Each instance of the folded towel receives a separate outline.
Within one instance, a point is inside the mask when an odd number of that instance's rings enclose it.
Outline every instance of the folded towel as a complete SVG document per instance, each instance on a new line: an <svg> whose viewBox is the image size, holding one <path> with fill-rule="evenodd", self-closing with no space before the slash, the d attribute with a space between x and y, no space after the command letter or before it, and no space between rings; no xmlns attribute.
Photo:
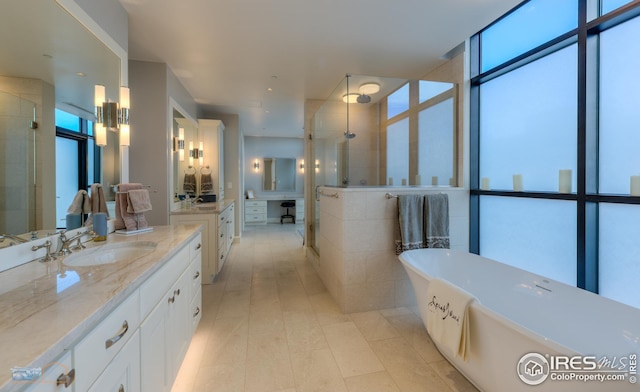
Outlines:
<svg viewBox="0 0 640 392"><path fill-rule="evenodd" d="M86 190L79 190L75 196L71 204L68 208L67 213L70 214L86 214L91 212L91 203L88 194Z"/></svg>
<svg viewBox="0 0 640 392"><path fill-rule="evenodd" d="M146 189L133 189L128 191L128 200L127 213L140 213L152 210L152 207L148 190Z"/></svg>
<svg viewBox="0 0 640 392"><path fill-rule="evenodd" d="M183 185L183 189L185 193L191 194L195 194L196 190L196 178L194 173L186 173L184 177Z"/></svg>
<svg viewBox="0 0 640 392"><path fill-rule="evenodd" d="M149 226L143 213L138 214L134 214L127 211L128 207L128 192L132 190L143 189L142 183L126 183L117 185L116 200L116 218L114 224L115 230L125 229L129 231L145 228Z"/></svg>
<svg viewBox="0 0 640 392"><path fill-rule="evenodd" d="M456 356L461 358L466 361L470 348L470 329L469 306L475 298L471 294L460 288L450 283L440 279L435 278L430 280L426 295L428 303L427 326L427 330L432 339L436 342L450 349Z"/></svg>
<svg viewBox="0 0 640 392"><path fill-rule="evenodd" d="M106 213L107 218L109 218L109 214L106 203L104 192L102 185L98 183L91 184L90 193L91 214L85 223L85 227L92 226L93 222L93 214L98 213Z"/></svg>
<svg viewBox="0 0 640 392"><path fill-rule="evenodd" d="M204 174L205 173L201 174L200 187L200 193L208 193L213 191L213 180L211 174L212 173L208 173Z"/></svg>
<svg viewBox="0 0 640 392"><path fill-rule="evenodd" d="M447 194L433 194L425 196L424 205L424 224L425 246L428 248L450 248L449 225L449 215L448 198Z"/></svg>
<svg viewBox="0 0 640 392"><path fill-rule="evenodd" d="M404 251L414 249L424 248L424 244L423 223L424 215L423 211L424 207L424 197L421 195L398 195L398 213L400 233L400 240L396 240L396 254L400 254Z"/></svg>

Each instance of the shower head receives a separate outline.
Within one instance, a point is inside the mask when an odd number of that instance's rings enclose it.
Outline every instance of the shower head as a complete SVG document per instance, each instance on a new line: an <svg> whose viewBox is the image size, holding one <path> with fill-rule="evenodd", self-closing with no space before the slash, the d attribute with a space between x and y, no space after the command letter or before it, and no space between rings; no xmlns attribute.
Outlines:
<svg viewBox="0 0 640 392"><path fill-rule="evenodd" d="M363 104L371 102L371 98L370 96L365 94L361 94L356 98L357 103Z"/></svg>
<svg viewBox="0 0 640 392"><path fill-rule="evenodd" d="M346 131L345 130L344 134L347 139L352 139L356 137L356 134L352 132Z"/></svg>

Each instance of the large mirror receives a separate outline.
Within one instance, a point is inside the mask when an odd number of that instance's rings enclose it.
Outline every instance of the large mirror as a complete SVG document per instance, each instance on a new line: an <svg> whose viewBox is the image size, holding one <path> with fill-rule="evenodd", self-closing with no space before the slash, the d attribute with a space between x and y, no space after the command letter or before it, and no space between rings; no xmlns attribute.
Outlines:
<svg viewBox="0 0 640 392"><path fill-rule="evenodd" d="M199 170L206 170L207 168L198 167L198 159L190 163L189 156L189 144L195 142L198 146L198 130L196 120L187 115L183 109L179 108L177 104L173 103L173 109L172 136L174 141L174 145L172 158L173 178L173 194L171 195L175 203L180 195L181 197L188 193L192 196L198 188L196 182L200 179L197 174ZM189 179L193 179L192 183ZM176 205L174 209L179 207ZM185 179L187 184L185 186Z"/></svg>
<svg viewBox="0 0 640 392"><path fill-rule="evenodd" d="M296 176L296 159L292 158L263 158L263 191L286 191L291 192L296 190L296 186L295 182Z"/></svg>
<svg viewBox="0 0 640 392"><path fill-rule="evenodd" d="M122 59L57 3L51 0L3 0L0 16L0 95L0 137L5 153L0 154L0 234L16 234L35 231L43 233L53 232L59 226L56 220L56 142L55 109L60 109L93 121L93 93L95 84L106 85L106 99L117 101L121 79ZM119 147L115 147L116 152L107 154L101 170L120 171ZM111 173L104 173L107 178L119 177ZM0 241L0 248L12 241ZM37 126L32 125L33 120L37 120ZM21 236L29 239L31 234Z"/></svg>

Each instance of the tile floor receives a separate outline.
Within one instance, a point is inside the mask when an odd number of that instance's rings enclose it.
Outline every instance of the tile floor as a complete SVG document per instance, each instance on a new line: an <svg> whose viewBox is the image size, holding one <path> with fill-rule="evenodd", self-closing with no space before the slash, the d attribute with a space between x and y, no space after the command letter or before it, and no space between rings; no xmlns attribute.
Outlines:
<svg viewBox="0 0 640 392"><path fill-rule="evenodd" d="M241 242L235 244L221 273L213 285L203 285L203 317L193 339L172 391L259 392L292 392L321 391L333 392L476 391L474 387L445 360L434 347L414 309L398 308L343 315L314 270L306 260L298 225L270 225L249 227L243 234Z"/></svg>

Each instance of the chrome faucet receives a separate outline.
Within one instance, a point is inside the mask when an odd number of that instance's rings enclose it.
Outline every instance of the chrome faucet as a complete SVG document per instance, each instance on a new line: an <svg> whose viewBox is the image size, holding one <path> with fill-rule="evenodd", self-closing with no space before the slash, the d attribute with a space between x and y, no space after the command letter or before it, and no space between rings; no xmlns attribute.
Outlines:
<svg viewBox="0 0 640 392"><path fill-rule="evenodd" d="M52 243L50 240L46 240L43 244L36 246L32 246L31 251L36 251L43 248L46 248L46 252L45 256L39 261L43 262L48 262L56 259L56 257L51 253L51 249Z"/></svg>
<svg viewBox="0 0 640 392"><path fill-rule="evenodd" d="M4 234L0 235L0 242L2 242L6 239L10 239L20 243L25 243L30 241L28 240L14 235L8 234Z"/></svg>
<svg viewBox="0 0 640 392"><path fill-rule="evenodd" d="M60 233L59 238L60 245L57 254L59 256L63 256L72 253L70 246L71 243L77 239L79 243L82 236L88 235L94 238L96 233L90 230L83 231L85 232L80 232L70 238L66 238L66 230L62 230ZM81 243L79 247L82 247Z"/></svg>

